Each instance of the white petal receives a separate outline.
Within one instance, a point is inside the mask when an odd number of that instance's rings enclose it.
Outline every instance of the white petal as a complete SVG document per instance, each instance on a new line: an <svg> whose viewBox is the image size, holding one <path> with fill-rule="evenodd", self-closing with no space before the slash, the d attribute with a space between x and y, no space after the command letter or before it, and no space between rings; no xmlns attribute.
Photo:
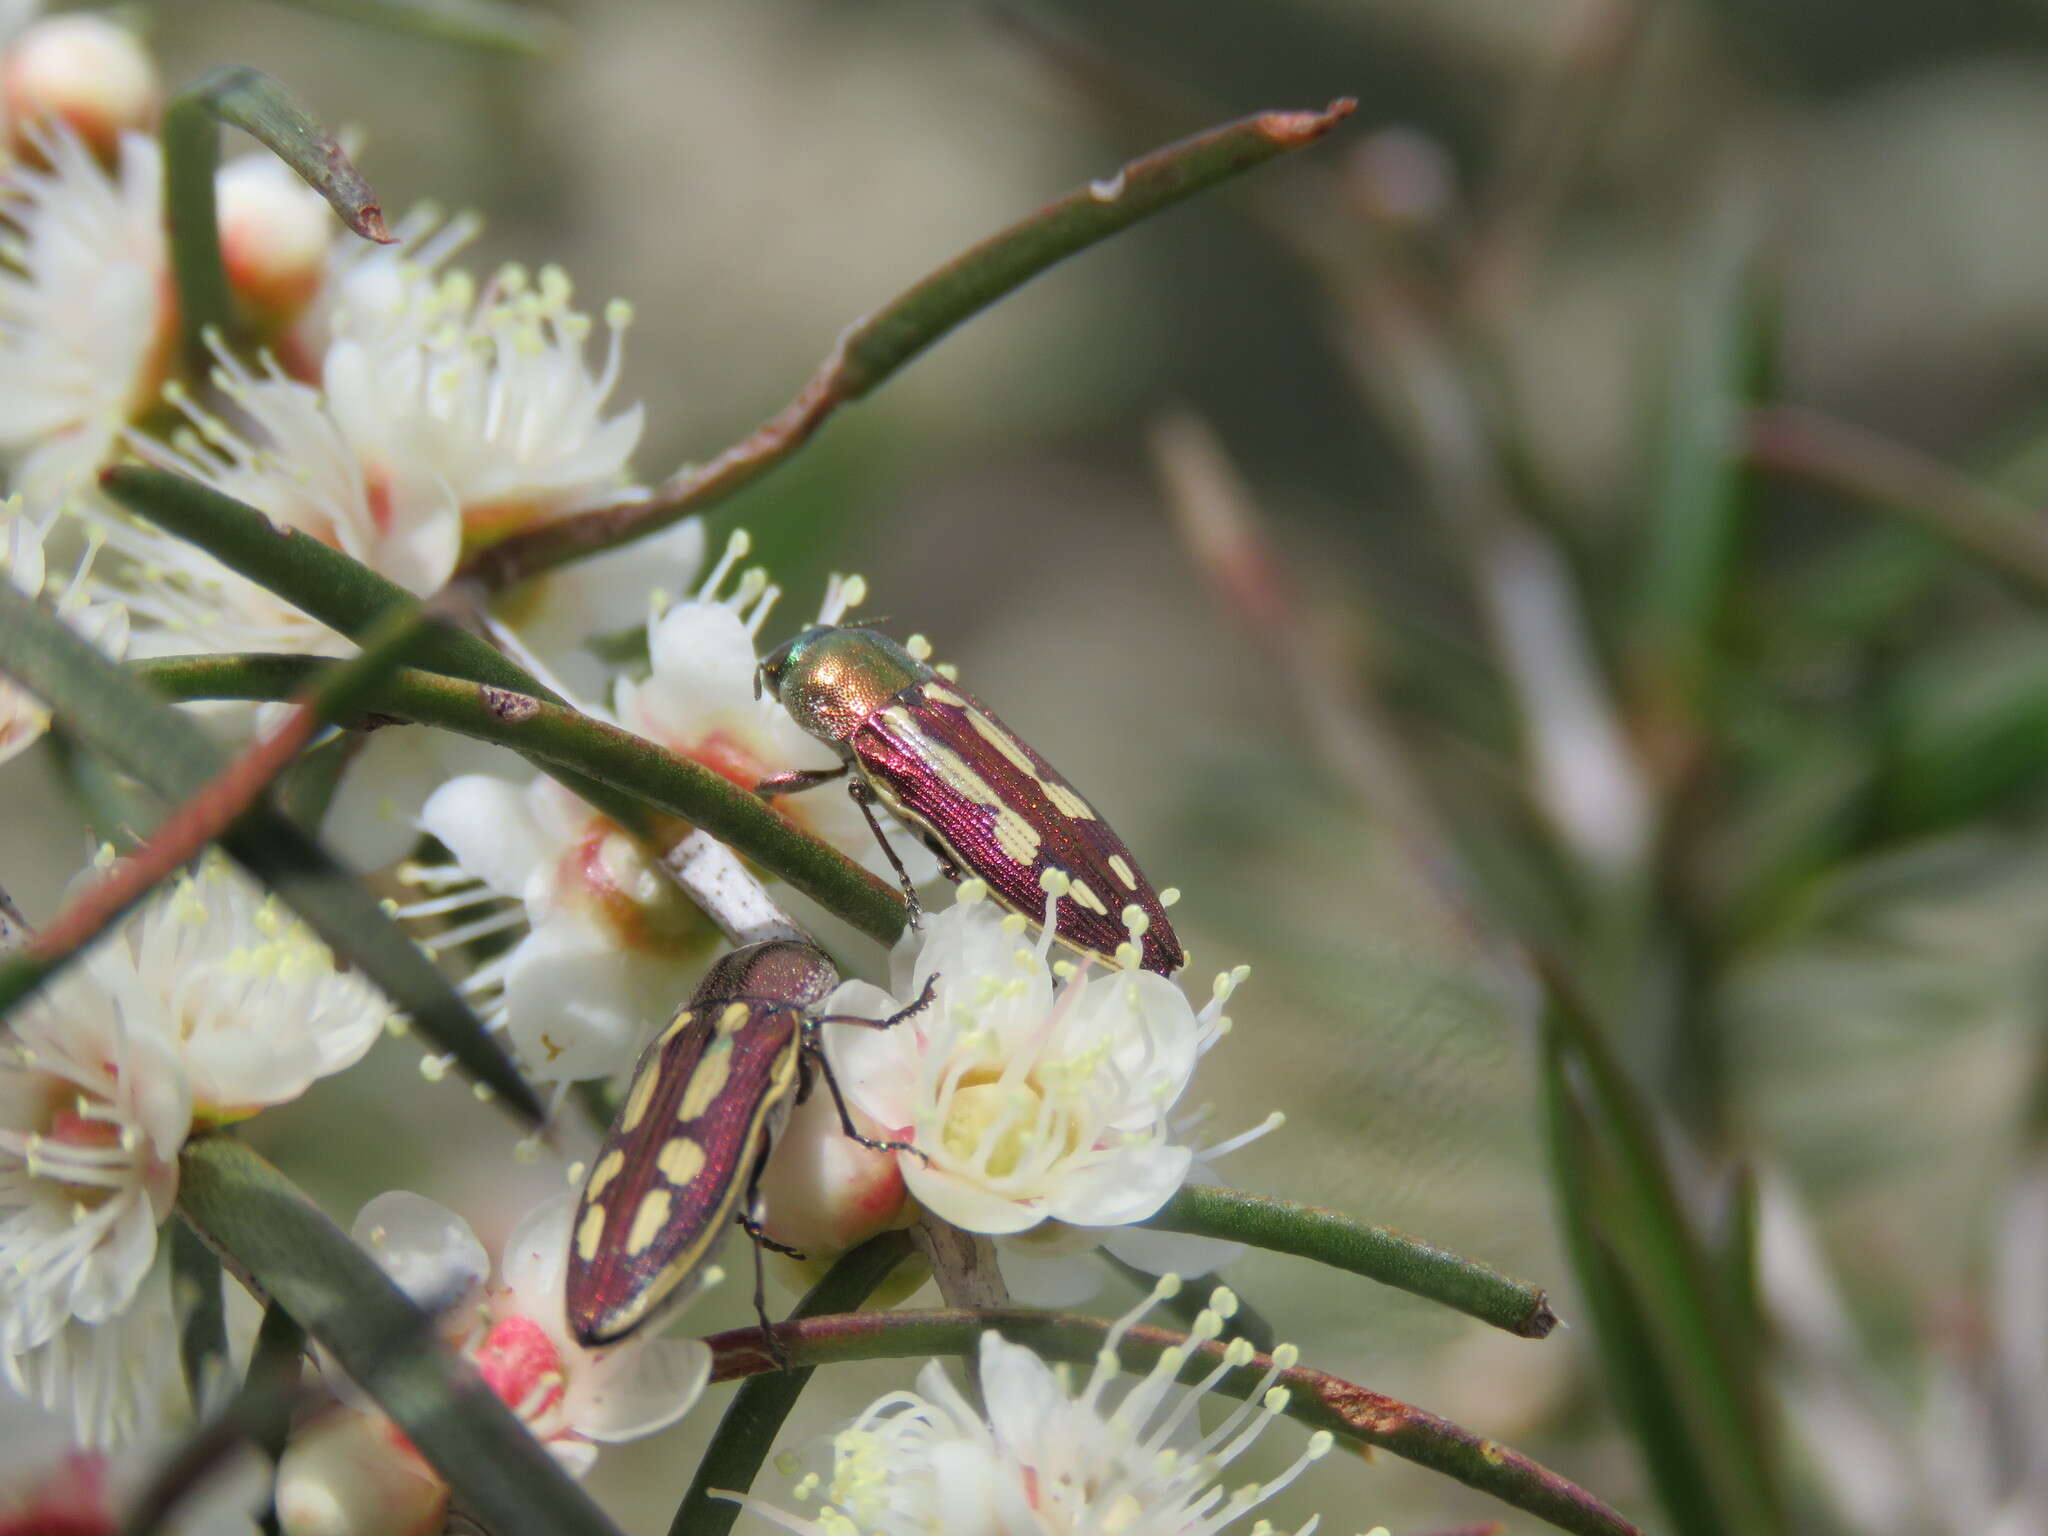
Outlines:
<svg viewBox="0 0 2048 1536"><path fill-rule="evenodd" d="M680 1419L700 1397L711 1370L711 1352L700 1339L641 1338L585 1355L572 1369L563 1407L569 1423L578 1432L600 1442L631 1440L657 1431Z"/></svg>
<svg viewBox="0 0 2048 1536"><path fill-rule="evenodd" d="M417 1193L400 1190L380 1194L364 1205L351 1228L351 1236L372 1254L386 1274L417 1304L432 1309L444 1308L475 1292L490 1273L489 1256L466 1222L456 1213Z"/></svg>
<svg viewBox="0 0 2048 1536"><path fill-rule="evenodd" d="M500 894L524 899L534 874L550 869L557 851L534 824L523 787L487 775L467 775L444 784L429 797L420 813L420 825L449 848L457 863Z"/></svg>
<svg viewBox="0 0 2048 1536"><path fill-rule="evenodd" d="M575 695L599 697L612 669L586 647L589 639L640 625L654 598L664 592L672 598L690 589L702 564L704 537L701 519L692 517L659 534L552 572L497 605L524 643L540 656Z"/></svg>
<svg viewBox="0 0 2048 1536"><path fill-rule="evenodd" d="M1183 1184L1192 1156L1189 1148L1158 1142L1122 1148L1092 1168L1068 1174L1047 1201L1047 1214L1077 1226L1121 1226L1153 1216Z"/></svg>
<svg viewBox="0 0 2048 1536"><path fill-rule="evenodd" d="M576 1200L574 1193L566 1192L541 1202L520 1221L505 1243L499 1270L501 1284L518 1298L519 1309L542 1324L552 1334L562 1333L561 1296L569 1236Z"/></svg>
<svg viewBox="0 0 2048 1536"><path fill-rule="evenodd" d="M1103 1248L1125 1263L1152 1275L1174 1274L1189 1277L1216 1273L1243 1255L1244 1245L1219 1239L1126 1226L1104 1232Z"/></svg>
<svg viewBox="0 0 2048 1536"><path fill-rule="evenodd" d="M688 995L687 970L679 961L625 951L572 914L558 913L544 920L516 949L506 971L507 1030L532 1075L550 1082L611 1075L625 1069L650 1031L673 1013L676 997Z"/></svg>
<svg viewBox="0 0 2048 1536"><path fill-rule="evenodd" d="M935 1215L967 1231L996 1235L1026 1231L1048 1218L1046 1211L995 1195L980 1183L969 1181L941 1167L928 1167L918 1158L899 1154L899 1163L912 1196Z"/></svg>
<svg viewBox="0 0 2048 1536"><path fill-rule="evenodd" d="M321 840L357 873L376 871L404 856L418 839L422 807L448 776L438 748L439 733L423 727L387 726L370 733L356 748L320 826Z"/></svg>

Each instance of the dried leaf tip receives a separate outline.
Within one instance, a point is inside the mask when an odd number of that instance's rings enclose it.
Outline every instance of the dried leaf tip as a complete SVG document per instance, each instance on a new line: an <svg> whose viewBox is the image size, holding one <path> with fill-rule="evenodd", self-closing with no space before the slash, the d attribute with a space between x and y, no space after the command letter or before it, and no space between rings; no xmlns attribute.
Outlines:
<svg viewBox="0 0 2048 1536"><path fill-rule="evenodd" d="M1327 134L1352 114L1357 108L1357 99L1351 96L1334 99L1324 111L1273 111L1260 114L1257 119L1259 131L1275 142L1289 147L1314 141Z"/></svg>

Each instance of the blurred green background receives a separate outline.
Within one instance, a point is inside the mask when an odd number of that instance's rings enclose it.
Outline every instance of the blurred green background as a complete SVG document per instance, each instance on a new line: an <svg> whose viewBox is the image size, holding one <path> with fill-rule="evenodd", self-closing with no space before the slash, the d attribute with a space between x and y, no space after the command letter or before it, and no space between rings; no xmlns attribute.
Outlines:
<svg viewBox="0 0 2048 1536"><path fill-rule="evenodd" d="M1237 1026L1196 1085L1226 1134L1282 1107L1288 1126L1227 1161L1232 1181L1405 1228L1551 1286L1567 1319L1585 1318L1553 1213L1532 1008L1437 907L1388 826L1316 749L1271 656L1218 599L1175 528L1146 443L1170 407L1205 417L1251 489L1294 586L1288 606L1350 707L1370 697L1407 742L1511 925L1560 939L1596 976L1624 1057L1695 1138L1677 1160L1705 1201L1734 1160L1770 1168L1806 1199L1900 1421L1984 1349L1981 1283L2041 1070L2048 638L2033 597L1839 496L1735 472L1737 378L1934 452L2025 501L2047 492L2048 8L2037 1L1122 0L997 10L910 0L588 0L562 9L564 45L537 61L472 52L260 0L191 0L148 13L169 80L231 60L263 67L362 138L359 161L393 212L427 199L487 216L473 264L561 262L587 302L633 301L624 396L648 403L643 477L716 450L787 400L843 327L979 236L1159 141L1245 111L1359 97L1357 118L1330 142L1071 261L947 340L713 522L746 526L789 596L771 632L803 622L830 570L863 570L897 628L916 631L1112 817L1158 878L1177 884L1197 974L1249 961ZM1679 847L1652 877L1590 880L1545 842L1521 747L1535 732L1490 654L1455 492L1432 474L1425 379L1391 350L1401 315L1420 316L1478 419L1502 504L1564 558L1597 675ZM1523 1343L1384 1289L1254 1254L1230 1275L1310 1361L1527 1449L1655 1529L1669 1529L1598 1370L1589 1327ZM338 1214L400 1183L454 1204L495 1240L559 1175L513 1164L509 1128L394 1045L259 1125L256 1138ZM1395 1459L1335 1457L1269 1513L1400 1535L1494 1517L1496 1506ZM593 1486L633 1532L662 1530L725 1388L677 1431L604 1454ZM1682 519L1714 547L1679 574L1710 589L1676 663L1650 600ZM814 1433L909 1372L882 1365L819 1375L790 1437ZM1905 1505L1843 1529L1928 1530ZM50 837L40 909L75 856ZM874 975L882 957L840 931L842 959ZM741 1286L690 1321L740 1322ZM1296 1436L1280 1428L1260 1454L1284 1466ZM1507 277L1475 294L1473 273L1497 256Z"/></svg>

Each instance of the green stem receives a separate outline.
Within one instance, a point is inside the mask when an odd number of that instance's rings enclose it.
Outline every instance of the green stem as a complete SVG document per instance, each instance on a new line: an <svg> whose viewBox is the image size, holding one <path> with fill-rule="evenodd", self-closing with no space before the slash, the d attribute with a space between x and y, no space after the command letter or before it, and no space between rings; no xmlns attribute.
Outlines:
<svg viewBox="0 0 2048 1536"><path fill-rule="evenodd" d="M740 1506L717 1496L714 1490L749 1491L779 1432L812 1375L812 1366L756 1374L740 1384L711 1440L670 1527L670 1536L725 1536L737 1518ZM912 1244L905 1231L884 1232L841 1257L791 1312L791 1320L806 1320L856 1310L912 1254Z"/></svg>
<svg viewBox="0 0 2048 1536"><path fill-rule="evenodd" d="M327 1347L352 1380L380 1405L461 1500L499 1536L620 1536L593 1501L565 1473L465 1360L441 1349L431 1317L414 1305L356 1245L286 1178L245 1144L217 1133L192 1139L181 1153L178 1207L239 1272L247 1274L312 1337Z"/></svg>
<svg viewBox="0 0 2048 1536"><path fill-rule="evenodd" d="M1145 1227L1237 1242L1308 1259L1352 1272L1453 1308L1523 1338L1543 1339L1558 1322L1542 1289L1508 1276L1484 1264L1387 1228L1372 1225L1331 1210L1220 1187L1191 1185L1182 1189Z"/></svg>
<svg viewBox="0 0 2048 1536"><path fill-rule="evenodd" d="M764 803L708 769L629 732L525 692L403 668L370 692L362 705L377 716L434 726L510 748L566 782L597 785L634 809L643 805L700 827L877 941L892 944L904 921L901 895L853 861L784 820ZM155 687L179 700L218 699L268 700L287 697L335 663L308 657L233 654L153 660L131 664Z"/></svg>
<svg viewBox="0 0 2048 1536"><path fill-rule="evenodd" d="M229 1362L221 1268L217 1257L187 1223L179 1221L169 1225L174 1313L180 1320L180 1358L194 1419L206 1417L220 1399L219 1384L225 1380Z"/></svg>
<svg viewBox="0 0 2048 1536"><path fill-rule="evenodd" d="M1313 1369L1297 1366L1280 1371L1274 1383L1288 1390L1284 1413L1313 1429L1326 1429L1342 1441L1385 1450L1465 1484L1578 1536L1640 1536L1639 1529L1591 1494L1530 1458L1423 1410ZM846 1314L778 1325L774 1331L793 1365L806 1366L862 1360L974 1354L988 1328L1046 1358L1085 1364L1095 1361L1111 1325L1096 1319L1019 1308L986 1312L948 1310ZM1223 1360L1224 1346L1216 1341L1188 1348L1188 1335L1141 1325L1125 1333L1118 1355L1126 1371L1145 1372L1168 1349L1186 1349L1180 1382L1206 1381ZM714 1382L775 1369L756 1327L712 1336ZM1261 1388L1272 1359L1262 1355L1217 1377L1214 1390L1243 1399Z"/></svg>
<svg viewBox="0 0 2048 1536"><path fill-rule="evenodd" d="M215 193L220 123L242 129L270 149L327 200L352 231L379 244L391 241L374 194L332 137L276 80L247 66L228 66L212 71L172 98L165 110L162 133L165 174L165 219L185 357L192 370L203 377L210 364L207 335L214 332L232 343L239 320L221 252Z"/></svg>
<svg viewBox="0 0 2048 1536"><path fill-rule="evenodd" d="M1208 130L1129 162L1113 176L1067 194L952 259L851 329L796 397L781 412L706 463L684 467L645 501L585 512L511 538L477 556L464 571L494 590L657 531L730 496L794 454L838 408L869 393L946 334L1063 259L1235 175L1321 139L1351 113L1356 103L1344 98L1322 111L1265 112Z"/></svg>

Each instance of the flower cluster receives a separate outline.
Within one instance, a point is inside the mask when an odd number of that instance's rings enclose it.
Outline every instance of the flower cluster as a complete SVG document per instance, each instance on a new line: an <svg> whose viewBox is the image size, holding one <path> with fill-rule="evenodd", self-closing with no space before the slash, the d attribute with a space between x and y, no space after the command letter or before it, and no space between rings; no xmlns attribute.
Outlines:
<svg viewBox="0 0 2048 1536"><path fill-rule="evenodd" d="M233 333L183 336L169 251L155 71L133 37L100 16L31 17L32 6L0 0L0 481L0 576L113 657L262 652L345 657L351 639L197 549L103 500L98 472L124 457L214 488L423 598L446 590L474 555L555 520L648 497L632 466L645 413L616 399L630 308L581 309L565 273L508 265L481 277L458 265L479 224L421 209L380 249L341 234L323 201L275 160L254 154L221 168L215 190ZM136 1462L214 1404L179 1379L169 1244L185 1143L291 1099L357 1062L391 1020L384 996L222 859L206 857L0 1022L0 1418L32 1459L0 1462L0 1518L110 1530L123 1516ZM1198 1149L1182 1104L1244 971L1221 975L1199 1005L1129 954L1105 969L1054 952L1055 876L1037 936L974 880L895 951L891 992L849 982L826 1012L901 1023L883 1030L827 1023L823 1048L858 1129L908 1149L877 1150L845 1135L836 1092L790 1093L749 1216L819 1266L883 1228L927 1217L994 1238L1015 1291L1045 1302L1085 1297L1104 1273L1095 1249L1152 1269L1213 1269L1229 1249L1135 1230L1228 1144ZM319 832L350 864L408 890L397 911L533 1078L558 1085L620 1077L736 927L691 900L676 873L691 827L622 828L550 777L411 725L352 734ZM1224 1501L1211 1485L1281 1407L1276 1363L1251 1404L1201 1438L1165 1366L1112 1402L1113 1353L1133 1313L1078 1396L1033 1355L990 1334L981 1347L986 1416L936 1371L872 1409L838 1440L831 1507L798 1531L1155 1530L1206 1536L1259 1506L1328 1446L1319 1438L1285 1476ZM835 769L840 759L758 686L763 632L782 594L736 533L707 572L702 525L691 521L483 601L478 626L577 707L751 793L767 779ZM495 1267L461 1216L399 1190L366 1205L353 1235L566 1470L580 1477L605 1443L661 1431L692 1407L712 1368L702 1341L645 1337L587 1350L569 1332L563 1295L573 1196L545 1201L514 1230ZM278 1467L204 1505L209 1528L242 1531L267 1498L292 1536L440 1530L450 1487L397 1426L324 1357L319 1411L300 1414ZM788 823L878 874L930 883L940 866L923 838L895 827L885 848L844 792L775 799ZM0 679L0 765L48 727L42 703ZM866 601L864 580L833 577L815 619L836 626ZM247 735L256 711L197 705L221 734ZM1197 1342L1216 1339L1231 1305L1220 1291ZM1251 1357L1234 1343L1210 1384Z"/></svg>
<svg viewBox="0 0 2048 1536"><path fill-rule="evenodd" d="M360 977L338 971L327 947L216 856L151 900L114 938L97 946L8 1016L0 1033L0 1361L15 1388L73 1416L81 1442L98 1447L131 1435L148 1421L167 1357L169 1332L149 1312L147 1291L162 1282L158 1235L177 1191L179 1150L193 1130L229 1123L300 1095L315 1079L345 1069L368 1051L389 1015L381 996Z"/></svg>

